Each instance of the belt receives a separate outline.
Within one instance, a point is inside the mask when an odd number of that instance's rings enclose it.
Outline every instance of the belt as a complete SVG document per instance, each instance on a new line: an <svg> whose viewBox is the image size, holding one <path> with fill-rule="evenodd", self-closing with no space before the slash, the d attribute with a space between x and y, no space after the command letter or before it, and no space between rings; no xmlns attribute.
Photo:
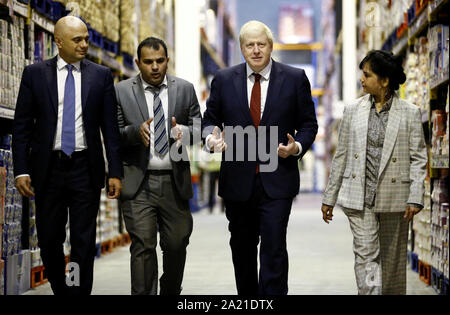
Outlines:
<svg viewBox="0 0 450 315"><path fill-rule="evenodd" d="M151 170L147 170L147 173L150 175L160 176L167 175L172 175L173 173L173 171L171 170L155 170L149 169Z"/></svg>
<svg viewBox="0 0 450 315"><path fill-rule="evenodd" d="M52 155L56 158L60 160L70 160L87 155L87 150L78 151L74 151L70 156L66 155L63 151L59 150L56 150L52 152Z"/></svg>

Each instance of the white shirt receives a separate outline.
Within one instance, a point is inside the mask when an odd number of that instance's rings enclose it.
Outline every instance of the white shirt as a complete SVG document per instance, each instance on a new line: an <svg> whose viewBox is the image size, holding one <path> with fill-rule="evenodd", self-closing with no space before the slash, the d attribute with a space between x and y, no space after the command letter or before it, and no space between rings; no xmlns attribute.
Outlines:
<svg viewBox="0 0 450 315"><path fill-rule="evenodd" d="M75 88L75 151L80 151L86 149L87 147L83 122L82 113L81 84L81 74L80 61L73 64L72 74L74 78ZM64 102L64 96L65 84L68 73L68 69L65 67L67 64L58 54L57 59L57 72L58 106L58 110L56 134L54 140L53 150L61 150L62 121ZM29 176L29 174L20 174L14 178L16 179L20 177Z"/></svg>
<svg viewBox="0 0 450 315"><path fill-rule="evenodd" d="M259 73L261 76L260 82L261 90L261 119L263 114L267 97L268 88L269 84L269 80L272 66L272 60L270 60L269 64L261 71ZM254 72L247 63L246 65L247 73L247 92L249 108L250 108L252 90L255 82L255 78L253 74Z"/></svg>
<svg viewBox="0 0 450 315"><path fill-rule="evenodd" d="M261 91L261 119L264 112L266 100L267 100L267 95L272 65L273 63L271 58L269 64L262 70L258 73L261 75L260 81ZM250 107L252 90L255 82L255 78L253 74L254 72L248 64L246 64L247 78L247 88L248 104L250 109ZM296 141L296 143L300 151L296 154L293 155L296 156L300 155L302 151L302 147L300 143ZM206 148L209 152L211 150L209 146L208 141L212 135L208 135L206 139Z"/></svg>
<svg viewBox="0 0 450 315"><path fill-rule="evenodd" d="M150 125L150 157L148 167L148 169L157 170L168 170L172 169L170 158L170 146L168 152L163 156L156 152L154 146L154 121L152 121ZM167 130L168 126L167 121L168 123L168 93L167 76L165 76L163 81L161 84L165 86L161 87L159 97L161 101L164 113L166 131L167 137L170 130ZM151 90L146 90L147 87L152 86L143 80L142 75L140 75L144 90L145 97L149 114L149 118L153 118L154 116L153 104L154 94Z"/></svg>
<svg viewBox="0 0 450 315"><path fill-rule="evenodd" d="M81 74L80 61L72 64L74 67L72 71L75 84L75 151L80 151L87 148L82 113L81 84ZM57 75L58 97L58 109L57 126L53 149L56 150L61 150L61 145L62 125L64 105L64 97L65 85L68 73L68 69L66 68L67 62L65 61L58 55L57 60Z"/></svg>

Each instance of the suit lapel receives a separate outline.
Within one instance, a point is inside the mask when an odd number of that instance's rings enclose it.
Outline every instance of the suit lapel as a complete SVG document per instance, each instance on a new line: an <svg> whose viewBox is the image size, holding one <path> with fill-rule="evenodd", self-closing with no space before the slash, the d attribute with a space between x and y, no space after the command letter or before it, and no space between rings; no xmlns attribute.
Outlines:
<svg viewBox="0 0 450 315"><path fill-rule="evenodd" d="M360 106L358 118L356 122L357 126L356 125L357 131L357 135L361 135L358 137L361 150L364 154L364 156L366 151L365 149L367 145L368 123L370 112L371 105L370 100L370 98L366 98Z"/></svg>
<svg viewBox="0 0 450 315"><path fill-rule="evenodd" d="M388 123L386 129L384 142L383 147L378 176L380 177L384 170L389 160L393 150L396 141L401 119L401 110L399 102L398 104L398 99L395 95L392 104L389 114Z"/></svg>
<svg viewBox="0 0 450 315"><path fill-rule="evenodd" d="M277 105L277 100L281 89L282 83L283 85L284 76L281 69L277 65L277 64L274 60L273 62L269 82L268 90L262 118L260 124L265 125L266 121L270 115L271 110Z"/></svg>
<svg viewBox="0 0 450 315"><path fill-rule="evenodd" d="M91 67L89 67L89 63L84 60L83 59L80 63L81 73L81 91L82 105L83 113L86 111L84 111L86 106L90 88L91 87L90 80L94 76L90 75L90 71Z"/></svg>
<svg viewBox="0 0 450 315"><path fill-rule="evenodd" d="M45 70L45 76L48 84L47 85L50 98L51 104L57 116L58 112L58 94L57 73L57 57L54 57L46 62L47 66Z"/></svg>
<svg viewBox="0 0 450 315"><path fill-rule="evenodd" d="M167 130L171 130L171 119L174 115L176 105L177 93L177 85L175 80L173 76L167 75L168 91L168 116L166 120L167 120Z"/></svg>
<svg viewBox="0 0 450 315"><path fill-rule="evenodd" d="M365 98L360 105L357 110L357 118L351 123L355 123L357 142L358 140L358 147L357 152L360 152L361 157L360 160L360 168L363 175L365 173L366 161L366 152L368 128L368 123L370 112L371 102L370 104L369 98ZM362 177L362 181L366 178Z"/></svg>
<svg viewBox="0 0 450 315"><path fill-rule="evenodd" d="M140 111L142 116L145 121L149 119L148 105L147 104L143 87L142 82L140 75L137 75L134 80L132 84L132 89L138 105L138 107Z"/></svg>
<svg viewBox="0 0 450 315"><path fill-rule="evenodd" d="M236 98L239 103L239 107L240 107L244 116L248 123L253 125L253 121L250 112L248 101L247 89L247 85L246 64L244 63L239 66L234 73L234 77L233 82L235 88Z"/></svg>

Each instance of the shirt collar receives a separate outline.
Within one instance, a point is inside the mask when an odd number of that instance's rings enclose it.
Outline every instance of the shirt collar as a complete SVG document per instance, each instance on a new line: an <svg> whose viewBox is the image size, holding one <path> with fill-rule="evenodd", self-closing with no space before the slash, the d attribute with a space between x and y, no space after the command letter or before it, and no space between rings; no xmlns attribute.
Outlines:
<svg viewBox="0 0 450 315"><path fill-rule="evenodd" d="M389 111L392 105L392 104L394 97L395 94L393 94L387 102L383 105L381 111L379 112L385 111ZM373 96L371 94L370 99L370 101L372 105L372 107L375 107L375 100Z"/></svg>
<svg viewBox="0 0 450 315"><path fill-rule="evenodd" d="M63 70L64 68L68 63L58 55L57 58L57 69L59 70ZM76 61L78 62L72 63L72 64L77 71L80 71L80 61Z"/></svg>
<svg viewBox="0 0 450 315"><path fill-rule="evenodd" d="M270 59L270 61L268 65L261 71L259 73L264 80L269 80L272 66L272 59ZM247 63L246 65L247 73L247 78L251 76L254 72Z"/></svg>
<svg viewBox="0 0 450 315"><path fill-rule="evenodd" d="M146 90L147 87L154 87L154 86L147 83L143 78L141 72L139 75L141 79L144 90ZM167 87L167 75L165 75L163 80L161 84L160 83L160 87Z"/></svg>

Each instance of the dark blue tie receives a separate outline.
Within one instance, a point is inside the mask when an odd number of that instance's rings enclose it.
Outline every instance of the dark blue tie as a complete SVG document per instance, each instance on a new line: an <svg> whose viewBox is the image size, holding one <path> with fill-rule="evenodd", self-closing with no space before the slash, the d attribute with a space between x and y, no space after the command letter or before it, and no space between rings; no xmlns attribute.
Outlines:
<svg viewBox="0 0 450 315"><path fill-rule="evenodd" d="M72 72L74 66L69 64L65 66L68 70L68 72L65 84L64 95L63 113L62 126L62 134L61 139L62 145L61 149L66 155L70 156L75 149L75 85L74 78Z"/></svg>

